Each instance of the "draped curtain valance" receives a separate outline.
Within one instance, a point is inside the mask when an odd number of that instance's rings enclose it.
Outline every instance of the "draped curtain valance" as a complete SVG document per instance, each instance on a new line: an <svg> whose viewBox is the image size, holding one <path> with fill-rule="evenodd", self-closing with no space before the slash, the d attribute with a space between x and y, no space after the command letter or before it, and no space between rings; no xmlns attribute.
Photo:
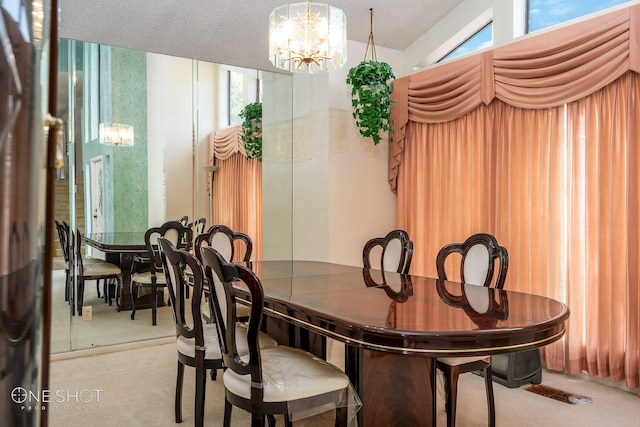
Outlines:
<svg viewBox="0 0 640 427"><path fill-rule="evenodd" d="M629 71L640 73L640 5L620 10L556 30L544 33L498 48L448 63L396 80L392 97L396 101L392 109L394 136L390 149L389 170L389 182L393 192L397 191L398 170L402 160L406 127L409 121L420 123L436 123L454 120L470 112L482 104L489 104L495 98L515 107L530 109L550 108L580 99L602 88Z"/></svg>
<svg viewBox="0 0 640 427"><path fill-rule="evenodd" d="M246 153L242 141L242 127L238 125L222 129L214 132L209 135L209 159L218 158L216 159L224 160L228 159L236 153L240 153L246 157Z"/></svg>

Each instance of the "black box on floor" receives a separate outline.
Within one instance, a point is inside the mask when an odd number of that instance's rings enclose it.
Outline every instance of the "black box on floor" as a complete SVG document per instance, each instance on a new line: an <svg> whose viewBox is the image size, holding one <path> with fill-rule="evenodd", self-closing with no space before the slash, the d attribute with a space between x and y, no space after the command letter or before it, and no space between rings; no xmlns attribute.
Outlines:
<svg viewBox="0 0 640 427"><path fill-rule="evenodd" d="M492 356L491 366L493 381L511 388L517 388L524 384L530 383L533 384L540 384L542 379L542 369L541 358L539 349L535 349L526 351Z"/></svg>

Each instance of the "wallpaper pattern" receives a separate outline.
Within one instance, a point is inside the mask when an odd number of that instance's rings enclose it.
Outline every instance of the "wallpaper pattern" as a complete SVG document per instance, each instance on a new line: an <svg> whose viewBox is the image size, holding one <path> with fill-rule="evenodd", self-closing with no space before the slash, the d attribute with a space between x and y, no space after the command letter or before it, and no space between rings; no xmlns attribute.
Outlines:
<svg viewBox="0 0 640 427"><path fill-rule="evenodd" d="M105 190L105 231L144 231L148 228L147 165L147 103L146 56L144 52L106 47L101 47L100 56L100 64L109 64L100 68L100 121L108 122L117 120L121 123L125 123L134 127L135 143L133 147L115 147L103 145L96 139L86 143L83 152L83 161L85 170L93 157L104 155L105 182L108 186ZM113 95L117 90L117 98Z"/></svg>

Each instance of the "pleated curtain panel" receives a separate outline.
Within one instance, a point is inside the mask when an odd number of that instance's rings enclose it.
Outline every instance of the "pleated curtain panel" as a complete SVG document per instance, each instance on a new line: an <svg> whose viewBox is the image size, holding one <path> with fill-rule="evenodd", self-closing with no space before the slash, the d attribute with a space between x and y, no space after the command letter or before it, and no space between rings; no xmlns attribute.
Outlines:
<svg viewBox="0 0 640 427"><path fill-rule="evenodd" d="M212 193L212 224L223 224L235 231L243 232L252 239L253 247L252 261L260 260L262 252L262 170L261 163L254 159L247 159L241 137L243 132L241 126L234 126L216 131L209 135L209 158L218 168L214 173ZM234 253L243 253L239 249Z"/></svg>
<svg viewBox="0 0 640 427"><path fill-rule="evenodd" d="M491 232L509 252L510 261L505 289L544 295L567 303L571 311L565 338L542 349L547 368L574 374L582 372L625 382L629 388L639 387L640 351L640 223L640 149L640 5L636 5L562 28L527 37L509 45L453 61L395 81L393 116L395 134L390 148L389 183L398 197L398 227L407 230L414 242L415 252L411 273L436 277L436 253L443 244L462 241L474 232Z"/></svg>

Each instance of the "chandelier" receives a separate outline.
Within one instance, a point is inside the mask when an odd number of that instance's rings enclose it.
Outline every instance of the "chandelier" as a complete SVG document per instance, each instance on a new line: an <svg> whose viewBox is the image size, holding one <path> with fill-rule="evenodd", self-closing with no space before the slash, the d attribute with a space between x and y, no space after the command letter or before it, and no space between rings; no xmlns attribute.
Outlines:
<svg viewBox="0 0 640 427"><path fill-rule="evenodd" d="M347 59L347 48L346 17L341 9L324 4L314 3L306 2L284 5L273 10L269 18L269 55L271 63L278 68L292 72L313 74L313 73L337 70L345 64Z"/></svg>
<svg viewBox="0 0 640 427"><path fill-rule="evenodd" d="M118 68L117 55L117 50L113 49L113 64L111 69L113 70L113 89L114 113L115 122L109 123L107 122L99 124L99 142L106 145L125 146L134 146L134 129L132 126L118 122L118 98L119 94L118 87L118 77L117 72Z"/></svg>
<svg viewBox="0 0 640 427"><path fill-rule="evenodd" d="M126 146L130 146L134 145L134 127L128 125L116 122L112 123L99 123L99 139L100 143L108 145Z"/></svg>

